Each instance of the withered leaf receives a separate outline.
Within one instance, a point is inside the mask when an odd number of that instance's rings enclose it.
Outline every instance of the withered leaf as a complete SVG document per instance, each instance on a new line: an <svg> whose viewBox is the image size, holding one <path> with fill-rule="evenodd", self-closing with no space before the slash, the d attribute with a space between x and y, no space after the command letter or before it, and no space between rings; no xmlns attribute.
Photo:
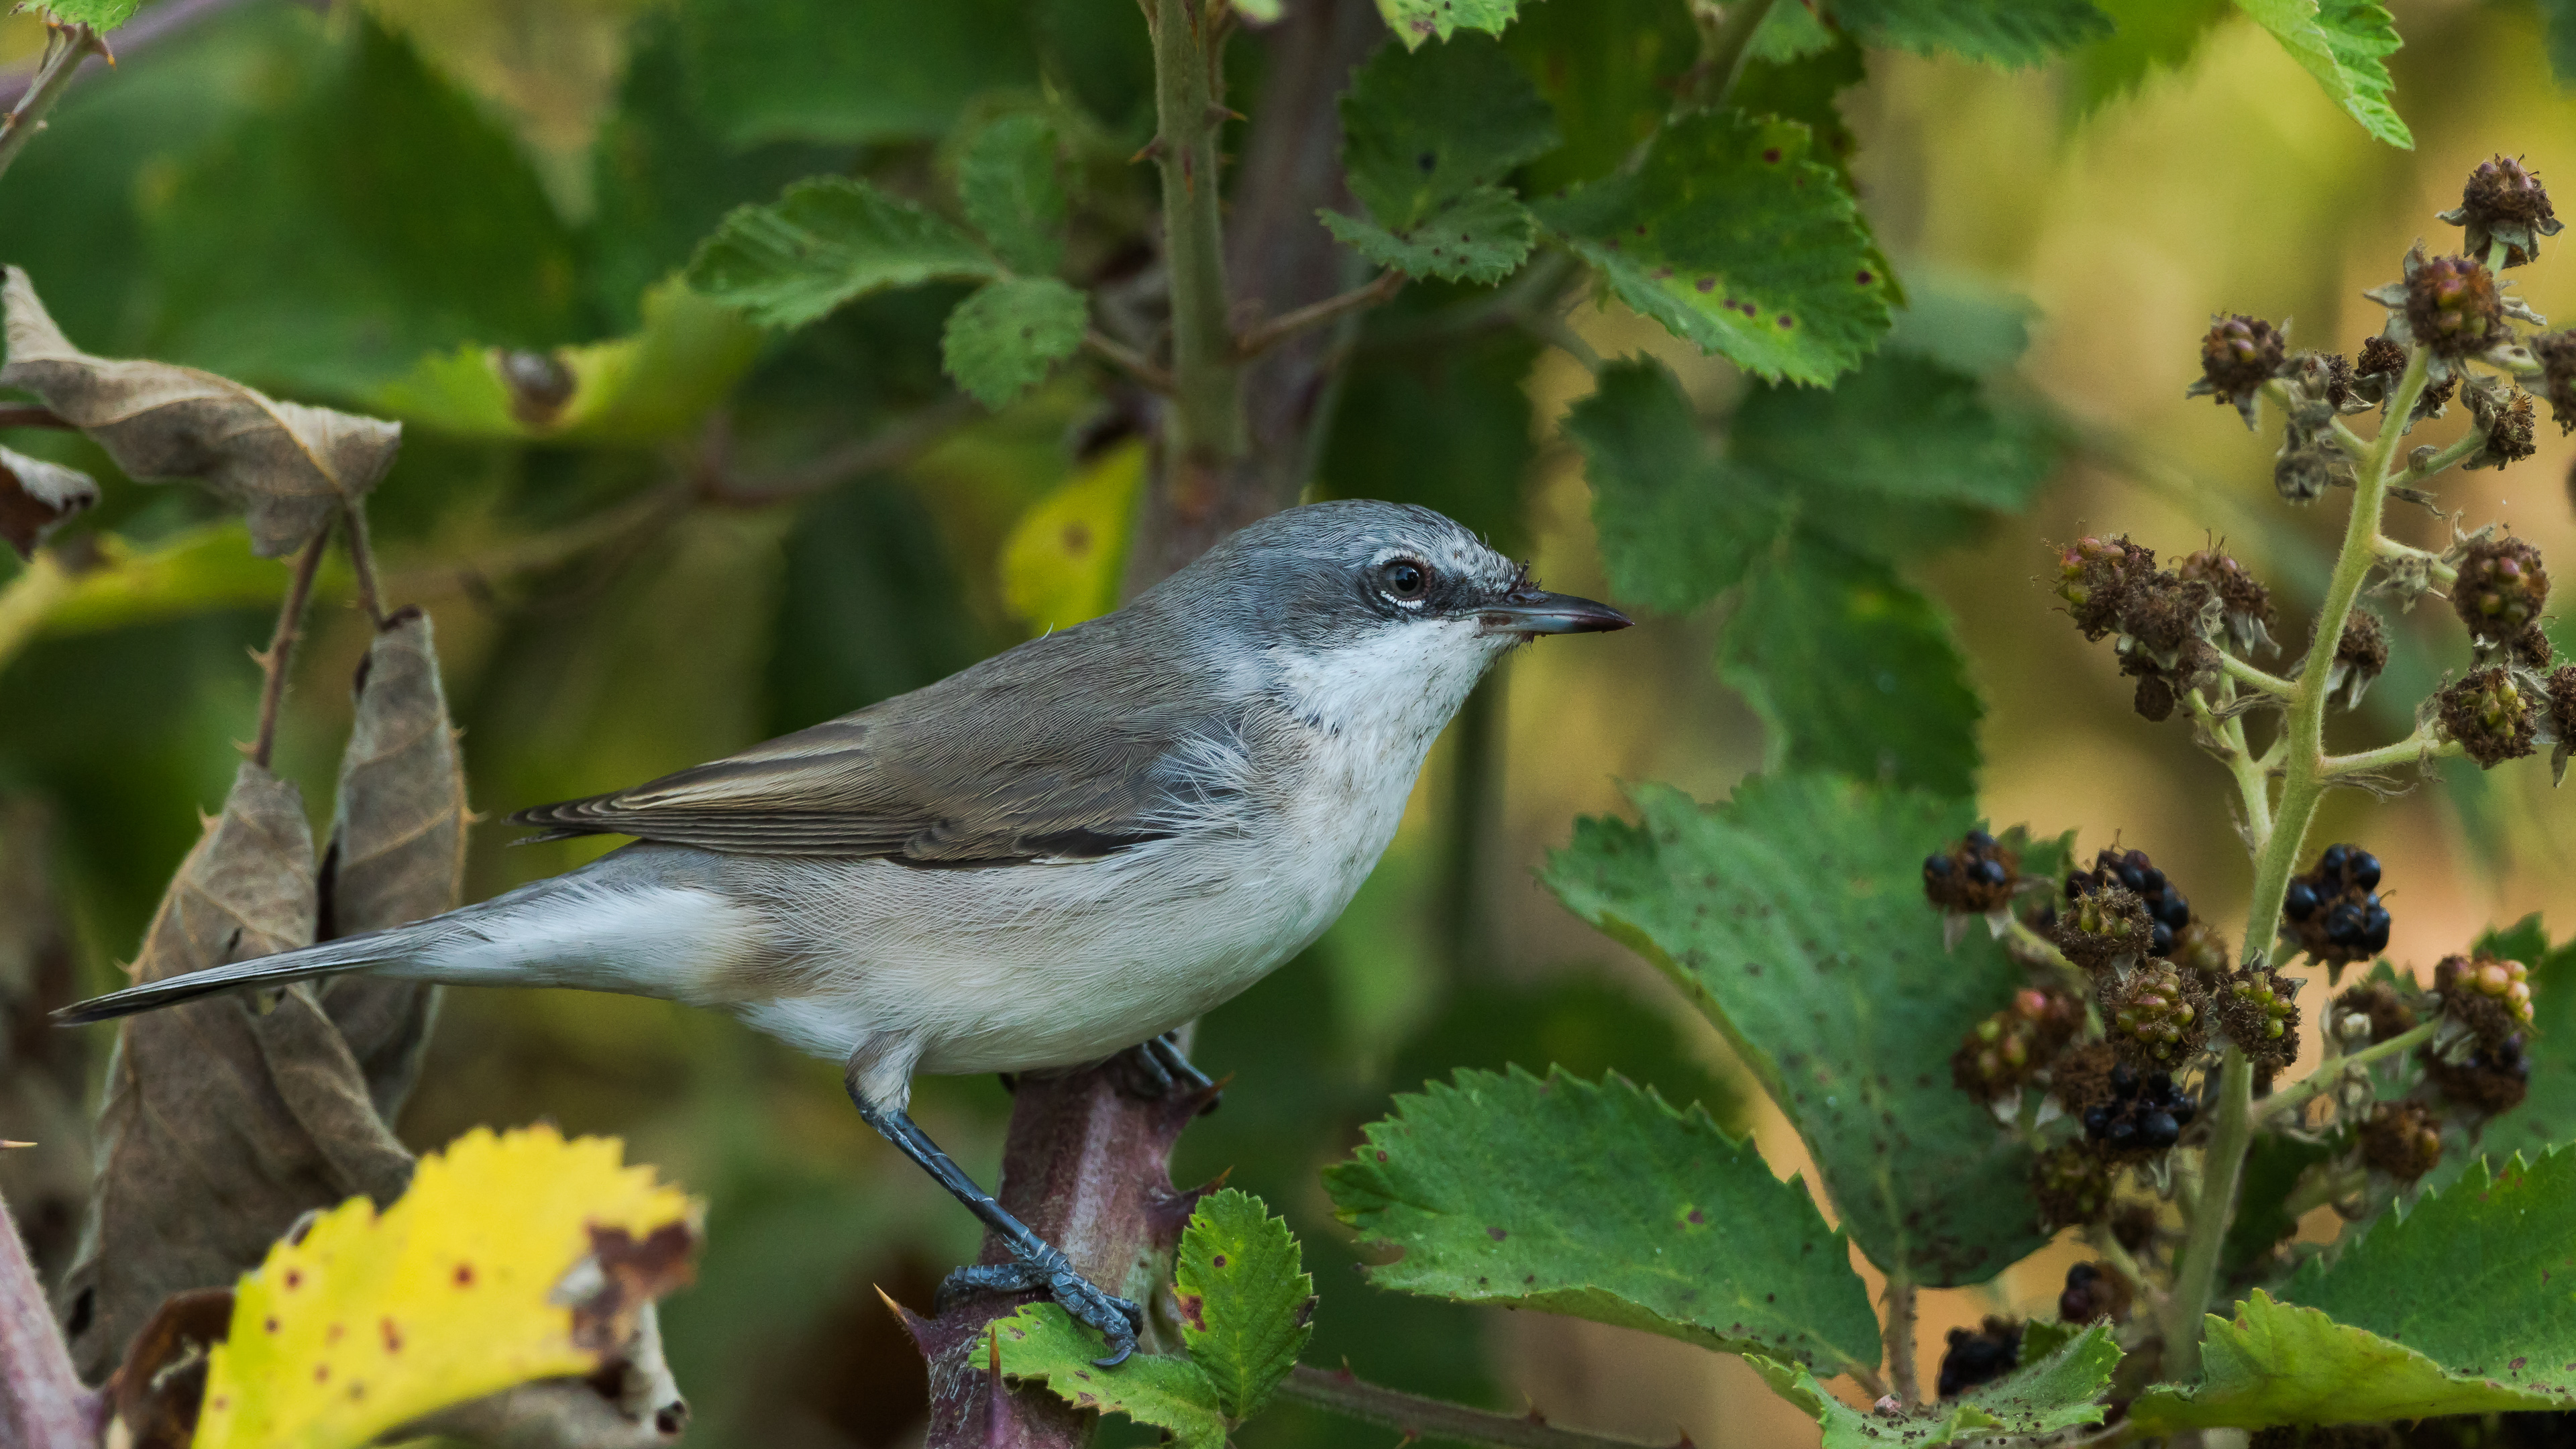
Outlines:
<svg viewBox="0 0 2576 1449"><path fill-rule="evenodd" d="M173 1292L229 1284L305 1211L385 1186L387 1154L400 1152L368 1105L363 1081L305 988L297 988L263 1016L248 993L229 993L129 1018L120 1026L99 1118L99 1163L78 1256L61 1289L61 1306L81 1372L94 1379L113 1367L141 1324ZM132 974L142 982L300 946L311 939L317 901L311 838L298 790L255 764L244 763L223 807L181 865L156 914ZM336 1135L326 1146L315 1129Z"/></svg>
<svg viewBox="0 0 2576 1449"><path fill-rule="evenodd" d="M0 447L0 534L22 559L29 559L51 531L64 520L94 505L101 495L97 484L87 473Z"/></svg>
<svg viewBox="0 0 2576 1449"><path fill-rule="evenodd" d="M438 671L431 620L406 608L379 632L357 674L354 721L340 766L336 816L322 868L320 937L326 940L402 924L453 909L460 901L469 818L461 762ZM346 975L319 984L319 1001L348 1043L381 1119L394 1121L416 1078L437 1001L434 985Z"/></svg>
<svg viewBox="0 0 2576 1449"><path fill-rule="evenodd" d="M363 497L389 469L400 440L398 424L306 405L275 401L249 387L203 371L165 363L97 358L75 349L49 316L24 271L10 266L0 287L0 304L5 304L8 363L0 369L0 385L36 392L54 412L86 431L130 477L145 481L193 478L245 511L255 553L269 558L288 554L326 526L344 505Z"/></svg>
<svg viewBox="0 0 2576 1449"><path fill-rule="evenodd" d="M113 1418L123 1428L123 1437L115 1441L132 1449L186 1449L193 1440L208 1372L207 1350L227 1337L235 1300L231 1287L191 1290L166 1298L142 1327L106 1389Z"/></svg>

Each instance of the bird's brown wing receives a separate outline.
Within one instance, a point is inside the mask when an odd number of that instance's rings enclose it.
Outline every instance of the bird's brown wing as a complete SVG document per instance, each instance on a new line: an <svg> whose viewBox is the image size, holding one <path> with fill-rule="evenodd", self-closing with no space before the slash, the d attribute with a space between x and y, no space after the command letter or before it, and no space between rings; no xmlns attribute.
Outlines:
<svg viewBox="0 0 2576 1449"><path fill-rule="evenodd" d="M919 691L627 790L525 810L511 819L549 832L537 839L605 833L748 854L885 857L922 866L983 865L1100 856L1171 833L1167 809L1179 789L1201 794L1224 783L1191 776L1204 751L1175 753L1175 746L1212 734L1202 698L1118 663L1133 654L1104 620L1030 643Z"/></svg>

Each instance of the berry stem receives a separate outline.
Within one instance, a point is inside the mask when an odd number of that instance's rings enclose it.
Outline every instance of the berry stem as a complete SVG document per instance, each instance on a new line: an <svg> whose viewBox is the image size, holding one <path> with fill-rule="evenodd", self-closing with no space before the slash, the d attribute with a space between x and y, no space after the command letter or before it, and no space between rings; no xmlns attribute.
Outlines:
<svg viewBox="0 0 2576 1449"><path fill-rule="evenodd" d="M2435 759L2461 756L2464 752L2457 742L2438 738L2430 721L2404 739L2376 749L2346 755L2329 757L2323 762L2322 773L2328 780L2338 780L2358 773L2425 762Z"/></svg>
<svg viewBox="0 0 2576 1449"><path fill-rule="evenodd" d="M2268 778L2264 763L2254 757L2244 736L2241 719L2218 720L2201 692L2193 691L2185 699L2201 732L2203 748L2226 765L2237 784L2245 813L2246 839L2250 853L2260 854L2268 840L2272 825Z"/></svg>
<svg viewBox="0 0 2576 1449"><path fill-rule="evenodd" d="M2500 239L2492 239L2485 259L2485 265L2490 273L2499 275L2505 267L2510 251L2508 243Z"/></svg>
<svg viewBox="0 0 2576 1449"><path fill-rule="evenodd" d="M2390 480L2392 484L2408 486L2427 480L2475 454L2486 442L2486 434L2480 430L2473 430L2453 443L2435 452L2419 465L2410 465Z"/></svg>
<svg viewBox="0 0 2576 1449"><path fill-rule="evenodd" d="M1901 1406L1909 1412L1920 1407L1922 1401L1916 1359L1917 1287L1903 1276L1890 1276L1882 1299L1886 1310L1883 1334L1887 1376Z"/></svg>
<svg viewBox="0 0 2576 1449"><path fill-rule="evenodd" d="M2150 1291L2151 1280L2127 1248L2107 1225L2097 1224L2085 1229L2085 1241L2100 1258L2127 1279L2134 1289L2143 1292Z"/></svg>
<svg viewBox="0 0 2576 1449"><path fill-rule="evenodd" d="M2447 586L2456 583L2457 569L2432 552L2406 545L2383 535L2373 540L2372 549L2378 557L2392 561L2409 560L2423 562L2435 583Z"/></svg>
<svg viewBox="0 0 2576 1449"><path fill-rule="evenodd" d="M2366 458L2372 442L2362 438L2338 417L2328 420L2328 435L2347 455L2356 460ZM2286 415L2294 411L2295 400L2286 382L2276 377L2261 384L2261 394Z"/></svg>
<svg viewBox="0 0 2576 1449"><path fill-rule="evenodd" d="M2291 697L2296 690L2293 682L2252 665L2223 650L2219 656L2221 670L2231 679L2249 688L2285 699Z"/></svg>
<svg viewBox="0 0 2576 1449"><path fill-rule="evenodd" d="M2005 936L2017 950L2058 970L2080 993L2089 995L2092 986L2090 974L2066 956L2060 948L2015 915L2006 927Z"/></svg>
<svg viewBox="0 0 2576 1449"><path fill-rule="evenodd" d="M2307 1076L2270 1096L2253 1110L2258 1121L2294 1114L2315 1097L2330 1091L2347 1079L2349 1073L2403 1053L2432 1038L2442 1022L2438 1018L2409 1029L2384 1041L2348 1054L2328 1058Z"/></svg>
<svg viewBox="0 0 2576 1449"><path fill-rule="evenodd" d="M2359 592L2378 555L2374 545L2405 424L2427 383L2430 354L2416 345L2387 405L2381 428L2356 475L2353 502L2303 670L2288 701L2282 788L2272 830L2259 850L2244 940L2247 961L2269 961L2278 935L2287 885L2328 778L2322 730L2335 654ZM2165 1322L2166 1377L2187 1383L2198 1377L2203 1315L2216 1284L2220 1250L2234 1207L2252 1134L2252 1066L2241 1051L2229 1045L2222 1057L2217 1117L2204 1156L2202 1177Z"/></svg>

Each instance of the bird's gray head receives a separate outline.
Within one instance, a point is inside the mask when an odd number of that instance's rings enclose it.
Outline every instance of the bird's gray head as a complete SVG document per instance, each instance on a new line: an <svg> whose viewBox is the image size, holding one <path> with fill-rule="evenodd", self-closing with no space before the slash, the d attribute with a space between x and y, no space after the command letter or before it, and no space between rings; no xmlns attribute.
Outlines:
<svg viewBox="0 0 2576 1449"><path fill-rule="evenodd" d="M1538 635L1615 630L1632 622L1605 604L1539 590L1524 567L1499 554L1458 523L1428 508L1371 501L1337 501L1289 509L1242 529L1152 592L1163 609L1245 645L1270 684L1286 687L1334 722L1437 731L1495 658Z"/></svg>

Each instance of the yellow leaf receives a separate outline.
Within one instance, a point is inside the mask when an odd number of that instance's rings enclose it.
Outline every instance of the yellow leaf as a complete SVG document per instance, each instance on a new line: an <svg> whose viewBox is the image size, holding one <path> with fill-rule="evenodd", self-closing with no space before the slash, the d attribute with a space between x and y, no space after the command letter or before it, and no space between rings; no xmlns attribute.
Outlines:
<svg viewBox="0 0 2576 1449"><path fill-rule="evenodd" d="M643 1303L686 1281L699 1206L644 1167L621 1167L621 1143L601 1138L566 1139L542 1125L499 1136L479 1128L420 1162L409 1191L379 1218L366 1198L354 1198L319 1218L300 1242L282 1242L239 1285L227 1341L213 1348L195 1449L344 1449L440 1408L536 1379L589 1373L624 1342Z"/></svg>
<svg viewBox="0 0 2576 1449"><path fill-rule="evenodd" d="M1003 593L1010 611L1042 632L1070 626L1116 609L1139 485L1144 476L1145 448L1139 441L1111 449L1031 506L1014 526L1002 550Z"/></svg>

